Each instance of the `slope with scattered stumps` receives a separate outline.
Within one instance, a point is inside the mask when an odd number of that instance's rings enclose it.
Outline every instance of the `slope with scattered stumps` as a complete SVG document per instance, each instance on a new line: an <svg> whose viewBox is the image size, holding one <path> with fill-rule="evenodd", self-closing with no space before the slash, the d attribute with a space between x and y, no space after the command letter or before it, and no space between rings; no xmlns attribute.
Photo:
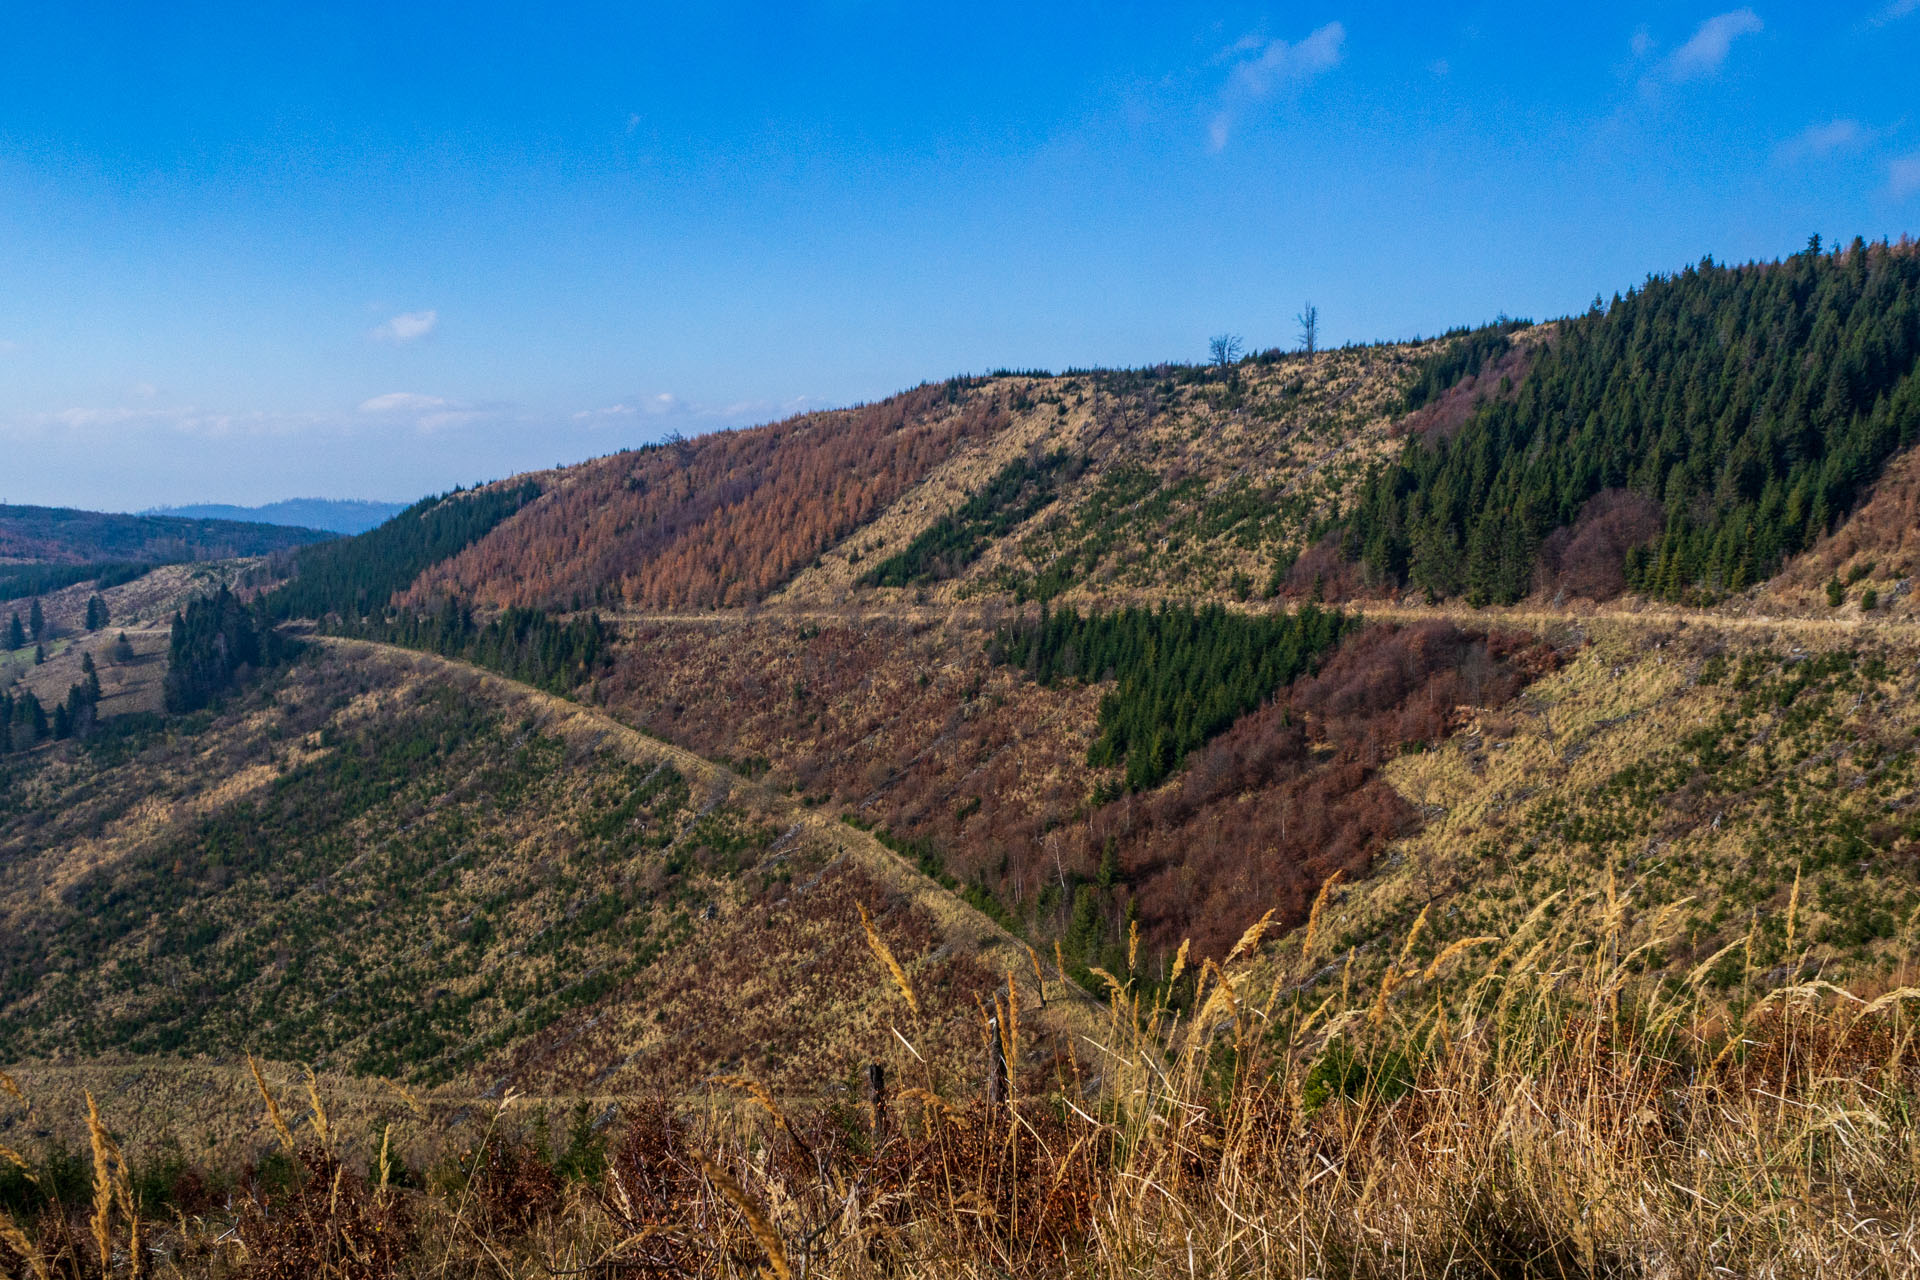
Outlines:
<svg viewBox="0 0 1920 1280"><path fill-rule="evenodd" d="M491 1088L561 1098L698 1090L717 1073L744 1071L786 1096L833 1096L902 1029L948 1079L976 1078L976 1002L1011 980L1022 993L1032 1051L1015 1068L1035 1071L1066 1033L1096 1026L1086 997L990 921L921 875L864 832L812 812L735 773L562 700L433 656L330 640L219 714L180 731L104 736L81 751L12 764L0 824L0 1019L9 1071L49 1082L48 1061L260 1057L311 1063L341 1079L398 1080L453 1099ZM252 1101L218 1119L185 1111L171 1137L198 1144L201 1121L239 1144ZM906 1006L869 949L862 909L912 984L917 1007Z"/></svg>

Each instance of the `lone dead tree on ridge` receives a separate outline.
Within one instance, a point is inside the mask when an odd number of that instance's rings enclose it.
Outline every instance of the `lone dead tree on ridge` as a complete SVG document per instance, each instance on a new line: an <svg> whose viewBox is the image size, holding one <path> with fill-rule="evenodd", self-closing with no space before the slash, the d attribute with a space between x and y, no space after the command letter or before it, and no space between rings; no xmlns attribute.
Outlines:
<svg viewBox="0 0 1920 1280"><path fill-rule="evenodd" d="M1229 333L1215 336L1209 340L1209 349L1211 361L1215 366L1224 371L1239 359L1243 351L1242 339L1237 335Z"/></svg>
<svg viewBox="0 0 1920 1280"><path fill-rule="evenodd" d="M1319 348L1318 337L1319 324L1317 307L1309 300L1297 317L1302 348L1311 363Z"/></svg>

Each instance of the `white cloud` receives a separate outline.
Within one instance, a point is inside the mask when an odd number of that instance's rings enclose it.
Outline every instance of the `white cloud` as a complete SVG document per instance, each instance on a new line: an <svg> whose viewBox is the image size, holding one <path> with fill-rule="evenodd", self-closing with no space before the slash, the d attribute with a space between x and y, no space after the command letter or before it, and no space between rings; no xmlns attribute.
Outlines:
<svg viewBox="0 0 1920 1280"><path fill-rule="evenodd" d="M1890 187L1895 198L1904 200L1920 192L1920 150L1894 159L1889 166Z"/></svg>
<svg viewBox="0 0 1920 1280"><path fill-rule="evenodd" d="M1241 112L1280 93L1295 91L1340 63L1346 34L1343 24L1335 20L1319 28L1295 43L1277 39L1266 41L1254 36L1244 37L1225 52L1235 62L1220 96L1219 107L1209 124L1209 147L1216 152L1223 148Z"/></svg>
<svg viewBox="0 0 1920 1280"><path fill-rule="evenodd" d="M1633 55L1637 58L1644 58L1650 55L1655 48L1657 43L1647 28L1643 26L1636 30L1631 39L1630 44Z"/></svg>
<svg viewBox="0 0 1920 1280"><path fill-rule="evenodd" d="M150 432L163 432L203 438L282 436L313 427L323 421L318 415L259 411L227 412L187 405L166 407L76 406L44 414L0 415L0 438L46 438L50 433L85 439L98 445L124 446Z"/></svg>
<svg viewBox="0 0 1920 1280"><path fill-rule="evenodd" d="M451 402L440 397L408 392L392 392L366 399L358 406L361 413L373 414L415 413L439 410L451 407Z"/></svg>
<svg viewBox="0 0 1920 1280"><path fill-rule="evenodd" d="M1871 25L1876 26L1885 25L1920 12L1920 0L1893 0L1871 20Z"/></svg>
<svg viewBox="0 0 1920 1280"><path fill-rule="evenodd" d="M1836 119L1827 123L1813 125L1776 147L1775 158L1784 163L1821 159L1836 153L1861 151L1876 139L1877 132L1852 119Z"/></svg>
<svg viewBox="0 0 1920 1280"><path fill-rule="evenodd" d="M1658 69L1660 77L1672 83L1681 83L1713 75L1722 68L1729 56L1734 42L1741 36L1758 33L1765 28L1763 22L1751 8L1741 8L1708 19L1702 23L1691 38L1663 60Z"/></svg>
<svg viewBox="0 0 1920 1280"><path fill-rule="evenodd" d="M369 336L375 340L402 344L412 342L430 335L437 327L439 317L435 308L397 314L372 330Z"/></svg>
<svg viewBox="0 0 1920 1280"><path fill-rule="evenodd" d="M592 409L576 411L571 416L574 421L588 422L616 418L632 417L638 412L634 408L623 403Z"/></svg>
<svg viewBox="0 0 1920 1280"><path fill-rule="evenodd" d="M496 416L501 410L501 406L474 405L436 396L410 392L392 392L370 398L358 405L360 413L382 417L410 419L420 431L429 432L462 425Z"/></svg>
<svg viewBox="0 0 1920 1280"><path fill-rule="evenodd" d="M817 397L797 396L785 400L763 399L746 399L724 404L711 404L688 400L669 392L661 392L620 401L609 405L575 411L569 415L571 420L587 426L650 419L657 424L680 424L691 432L777 420L822 407Z"/></svg>

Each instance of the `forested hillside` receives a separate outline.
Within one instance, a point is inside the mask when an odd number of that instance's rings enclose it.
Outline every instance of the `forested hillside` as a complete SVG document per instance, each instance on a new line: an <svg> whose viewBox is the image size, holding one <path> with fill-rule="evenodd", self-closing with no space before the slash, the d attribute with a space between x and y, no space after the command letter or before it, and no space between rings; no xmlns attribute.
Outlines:
<svg viewBox="0 0 1920 1280"><path fill-rule="evenodd" d="M292 579L268 595L266 609L276 619L384 616L393 595L404 589L427 569L461 552L539 494L538 484L522 481L424 499L368 533L294 553L280 569Z"/></svg>
<svg viewBox="0 0 1920 1280"><path fill-rule="evenodd" d="M317 530L219 520L203 520L164 516L138 516L58 508L0 505L0 567L10 562L43 562L50 565L70 565L209 560L258 555L323 540L333 535Z"/></svg>
<svg viewBox="0 0 1920 1280"><path fill-rule="evenodd" d="M1822 1250L1864 1275L1914 1220L1906 1102L1920 1085L1910 979L1920 935L1920 537L1920 254L1862 244L1736 268L1703 263L1561 321L1497 321L1421 341L1144 368L960 377L867 406L651 447L422 501L370 532L242 562L165 567L118 586L24 578L20 634L0 651L0 1046L0 1141L0 1207L77 1259L88 1246L96 1183L57 1147L41 1092L71 1101L67 1139L101 1153L106 1203L165 1206L140 1228L288 1277L315 1270L286 1240L411 1240L407 1206L428 1206L477 1274L750 1272L791 1246L814 1275L888 1270L913 1232L980 1274L1083 1273L1097 1240L1122 1269L1171 1240L1187 1272L1186 1225L1219 1209L1224 1261L1279 1204L1304 1240L1298 1274L1401 1273L1410 1253L1380 1252L1380 1186L1428 1216L1393 1229L1492 1275L1641 1275L1634 1213L1682 1224L1692 1270L1785 1275ZM137 1165L85 1118L113 1071L161 1080ZM326 1144L324 1088L348 1091L367 1133L348 1155ZM291 1074L246 1053L314 1064L304 1122L262 1098ZM1138 1238L1128 1206L1158 1187L1186 1200ZM248 1252L205 1241L236 1213ZM180 1098L228 1067L224 1094ZM0 1271L32 1255L0 1235ZM1322 1249L1329 1202L1348 1235Z"/></svg>
<svg viewBox="0 0 1920 1280"><path fill-rule="evenodd" d="M685 608L740 605L759 600L915 484L962 441L996 432L1005 422L1005 404L963 379L925 386L871 406L804 415L779 424L643 448L572 469L542 498L484 540L425 575L411 597L415 603L445 593L488 606Z"/></svg>
<svg viewBox="0 0 1920 1280"><path fill-rule="evenodd" d="M1512 602L1534 590L1617 584L1675 601L1739 592L1776 572L1784 558L1812 545L1855 505L1895 451L1920 440L1920 252L1858 241L1832 253L1813 246L1787 261L1728 268L1709 261L1644 285L1563 323L1513 396L1489 399L1456 434L1418 437L1368 485L1344 531L1343 545L1379 585L1416 587L1435 597L1463 595L1471 602Z"/></svg>

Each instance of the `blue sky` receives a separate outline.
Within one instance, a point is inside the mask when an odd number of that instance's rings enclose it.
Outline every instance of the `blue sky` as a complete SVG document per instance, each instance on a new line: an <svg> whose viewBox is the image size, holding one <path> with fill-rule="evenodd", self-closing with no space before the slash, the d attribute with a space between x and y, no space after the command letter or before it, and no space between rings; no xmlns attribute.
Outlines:
<svg viewBox="0 0 1920 1280"><path fill-rule="evenodd" d="M0 14L0 500L113 508L310 495L396 499L657 439L864 399L954 372L1203 358L1207 335L1232 329L1255 346L1292 342L1292 316L1311 298L1334 341L1410 336L1508 313L1545 318L1698 258L1778 257L1807 239L1920 233L1920 0L1802 5L1363 5L924 5L799 0L760 7L227 6L13 5Z"/></svg>

